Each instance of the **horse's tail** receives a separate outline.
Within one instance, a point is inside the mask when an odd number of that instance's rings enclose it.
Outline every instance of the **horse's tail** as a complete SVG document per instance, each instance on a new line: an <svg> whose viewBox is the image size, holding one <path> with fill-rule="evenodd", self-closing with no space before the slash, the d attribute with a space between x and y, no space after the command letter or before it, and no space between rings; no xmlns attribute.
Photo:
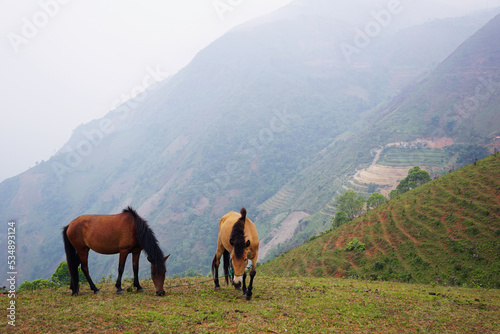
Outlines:
<svg viewBox="0 0 500 334"><path fill-rule="evenodd" d="M243 225L245 223L246 219L246 215L247 213L245 208L243 206L240 211L241 216L240 220L243 221Z"/></svg>
<svg viewBox="0 0 500 334"><path fill-rule="evenodd" d="M67 262L68 267L71 279L70 288L74 291L72 292L78 291L79 278L78 267L80 264L80 259L74 247L69 240L67 236L67 232L69 225L68 225L63 228L63 232L62 232L64 243Z"/></svg>
<svg viewBox="0 0 500 334"><path fill-rule="evenodd" d="M223 255L223 267L226 284L229 284L229 280L230 270L229 271L230 263L230 253L226 250L224 250Z"/></svg>

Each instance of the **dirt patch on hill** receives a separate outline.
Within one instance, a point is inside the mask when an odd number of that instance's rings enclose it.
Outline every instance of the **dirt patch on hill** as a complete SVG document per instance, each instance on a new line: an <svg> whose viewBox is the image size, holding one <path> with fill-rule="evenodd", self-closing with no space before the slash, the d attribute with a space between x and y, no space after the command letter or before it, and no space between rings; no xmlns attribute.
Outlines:
<svg viewBox="0 0 500 334"><path fill-rule="evenodd" d="M445 137L441 138L436 138L432 140L429 140L425 139L426 145L427 148L442 149L447 146L453 145L455 143L454 142L452 138L448 138Z"/></svg>
<svg viewBox="0 0 500 334"><path fill-rule="evenodd" d="M384 166L375 164L365 169L359 171L355 174L354 178L357 182L367 184L373 183L382 186L386 186L385 193L395 188L400 181L408 175L408 170L413 167L396 167Z"/></svg>
<svg viewBox="0 0 500 334"><path fill-rule="evenodd" d="M295 231L298 226L300 221L310 216L311 215L303 211L294 211L287 216L283 221L279 227L273 229L269 234L272 235L272 239L267 243L259 248L259 259L264 259L267 254L270 250L278 247L278 245L283 243L289 240L293 237Z"/></svg>
<svg viewBox="0 0 500 334"><path fill-rule="evenodd" d="M423 147L431 149L442 149L447 146L453 145L454 143L453 138L444 137L439 138L421 138L414 141L406 142L396 142L388 144L384 147L395 147L414 148Z"/></svg>

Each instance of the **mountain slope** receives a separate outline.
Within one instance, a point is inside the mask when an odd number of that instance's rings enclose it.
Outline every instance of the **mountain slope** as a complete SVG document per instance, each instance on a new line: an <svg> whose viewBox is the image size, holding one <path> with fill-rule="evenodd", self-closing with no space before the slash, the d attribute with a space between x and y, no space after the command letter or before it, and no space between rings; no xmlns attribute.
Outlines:
<svg viewBox="0 0 500 334"><path fill-rule="evenodd" d="M415 80L423 77L478 27L459 20L440 25L421 26L393 34L383 35L352 64L347 63L339 46L342 41L352 39L352 26L340 20L326 16L307 15L292 12L284 16L282 12L233 30L199 53L191 63L176 75L120 106L104 118L79 127L70 140L53 158L18 176L0 183L0 220L17 219L20 280L49 276L64 258L60 229L75 217L88 213L117 213L130 204L149 222L165 251L172 254L168 266L170 275L191 270L208 271L216 244L218 219L227 212L245 206L258 227L263 243L270 242L271 231L278 231L292 211L301 210L300 217L313 214L309 224L299 223L292 233L295 243L328 226L331 216L314 213L322 210L342 186L345 178L361 164L371 162L370 147L365 142L353 141L344 133L365 133L364 121L376 107ZM91 259L91 271L96 279L116 272L118 257L97 256ZM417 29L418 40L429 47L402 50L400 41L413 29ZM436 35L453 40L441 48L430 48ZM141 268L142 275L149 275L145 263ZM0 247L5 246L6 238L1 238ZM399 62L386 62L387 57Z"/></svg>
<svg viewBox="0 0 500 334"><path fill-rule="evenodd" d="M401 102L388 109L378 128L393 129L389 132L392 139L407 137L423 136L430 137L451 137L464 142L489 144L493 138L499 135L500 114L498 112L500 85L500 37L498 33L500 26L500 15L496 17L466 41L435 70L418 88L408 93ZM407 124L402 128L401 123Z"/></svg>
<svg viewBox="0 0 500 334"><path fill-rule="evenodd" d="M291 250L261 266L260 270L266 274L328 276L357 276L367 279L397 280L414 282L491 287L500 288L500 153L484 159L452 172L398 197L337 229L328 232L301 246ZM348 246L356 239L365 245L357 251L347 251Z"/></svg>
<svg viewBox="0 0 500 334"><path fill-rule="evenodd" d="M415 165L423 166L435 176L468 163L500 149L499 133L500 121L497 110L500 103L495 85L500 81L500 59L498 55L500 16L496 16L489 23L468 39L433 71L418 83L409 86L393 98L361 116L358 122L312 158L310 164L284 187L301 189L296 196L288 199L286 207L290 210L310 210L316 213L301 223L294 238L284 249L296 246L307 240L310 233L300 233L309 230L319 232L328 225L334 213L333 203L341 188L350 188L369 196L367 191L369 182L375 182L376 189L388 193L397 183L388 185L375 180L360 184L356 175L356 171L385 170L389 173L404 173ZM389 175L375 175L385 180Z"/></svg>

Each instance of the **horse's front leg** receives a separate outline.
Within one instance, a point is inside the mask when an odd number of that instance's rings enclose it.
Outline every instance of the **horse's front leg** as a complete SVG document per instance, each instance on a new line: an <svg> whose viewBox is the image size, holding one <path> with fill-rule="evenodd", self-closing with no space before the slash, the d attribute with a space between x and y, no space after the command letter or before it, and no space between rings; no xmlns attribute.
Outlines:
<svg viewBox="0 0 500 334"><path fill-rule="evenodd" d="M123 294L123 290L121 286L122 275L123 275L126 259L128 255L128 251L121 251L120 254L119 258L118 277L115 286L117 289L117 294Z"/></svg>
<svg viewBox="0 0 500 334"><path fill-rule="evenodd" d="M243 295L245 296L247 294L246 279L246 272L244 272L242 279L242 287Z"/></svg>
<svg viewBox="0 0 500 334"><path fill-rule="evenodd" d="M246 293L246 299L249 300L251 299L252 295L253 281L256 274L255 266L253 265L250 272L250 280L247 292ZM245 285L245 280L244 283Z"/></svg>
<svg viewBox="0 0 500 334"><path fill-rule="evenodd" d="M134 281L134 285L137 289L137 292L142 292L144 291L139 282L138 276L139 264L140 254L141 252L140 251L136 253L133 253L132 258L133 256L133 265Z"/></svg>

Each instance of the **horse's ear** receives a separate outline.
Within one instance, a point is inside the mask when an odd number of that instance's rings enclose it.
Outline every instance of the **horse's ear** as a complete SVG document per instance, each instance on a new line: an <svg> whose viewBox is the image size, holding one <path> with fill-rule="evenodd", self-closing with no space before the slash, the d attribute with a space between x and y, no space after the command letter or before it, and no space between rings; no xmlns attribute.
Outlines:
<svg viewBox="0 0 500 334"><path fill-rule="evenodd" d="M232 239L230 239L230 245L234 247L234 240Z"/></svg>
<svg viewBox="0 0 500 334"><path fill-rule="evenodd" d="M246 249L247 248L250 247L250 240L247 240L245 244Z"/></svg>
<svg viewBox="0 0 500 334"><path fill-rule="evenodd" d="M147 259L151 264L152 262L152 260L148 255Z"/></svg>
<svg viewBox="0 0 500 334"><path fill-rule="evenodd" d="M164 261L165 261L169 258L170 254L166 256L165 255Z"/></svg>

